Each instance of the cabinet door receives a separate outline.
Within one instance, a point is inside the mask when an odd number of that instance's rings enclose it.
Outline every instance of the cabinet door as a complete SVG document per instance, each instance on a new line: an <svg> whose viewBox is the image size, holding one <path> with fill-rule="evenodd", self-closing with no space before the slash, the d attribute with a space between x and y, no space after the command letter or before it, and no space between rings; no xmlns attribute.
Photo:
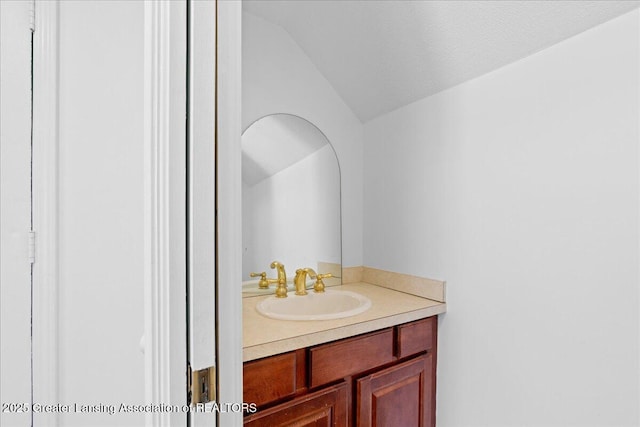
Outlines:
<svg viewBox="0 0 640 427"><path fill-rule="evenodd" d="M346 383L341 383L301 397L274 407L246 417L243 425L255 427L348 427L348 392Z"/></svg>
<svg viewBox="0 0 640 427"><path fill-rule="evenodd" d="M431 427L435 426L434 388L435 384L432 353L428 353L419 357L392 367L377 372L357 380L357 394L356 398L357 412L356 416L358 427L374 426L379 427Z"/></svg>

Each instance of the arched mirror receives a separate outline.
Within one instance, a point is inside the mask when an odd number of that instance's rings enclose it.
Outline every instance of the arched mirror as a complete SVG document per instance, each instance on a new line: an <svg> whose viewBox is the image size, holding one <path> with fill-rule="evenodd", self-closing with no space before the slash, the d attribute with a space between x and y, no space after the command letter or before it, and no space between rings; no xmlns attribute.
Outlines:
<svg viewBox="0 0 640 427"><path fill-rule="evenodd" d="M287 114L273 114L262 118L251 124L242 134L243 290L243 296L264 294L275 290L275 283L267 289L259 289L258 280L250 277L251 273L267 272L267 278L276 278L275 271L270 269L271 262L276 260L285 265L289 285L292 281L296 269L310 267L320 274L329 272L335 277L323 280L327 286L341 284L341 216L340 171L337 156L327 137L313 124L298 116Z"/></svg>

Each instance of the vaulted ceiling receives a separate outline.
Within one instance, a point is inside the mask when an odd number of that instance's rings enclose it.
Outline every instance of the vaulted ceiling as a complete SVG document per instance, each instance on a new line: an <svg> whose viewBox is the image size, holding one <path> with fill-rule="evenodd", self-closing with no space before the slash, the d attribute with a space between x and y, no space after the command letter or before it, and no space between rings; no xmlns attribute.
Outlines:
<svg viewBox="0 0 640 427"><path fill-rule="evenodd" d="M525 57L638 7L639 1L462 1L302 0L296 1L244 0L243 9L280 26L296 41L362 122L484 74Z"/></svg>

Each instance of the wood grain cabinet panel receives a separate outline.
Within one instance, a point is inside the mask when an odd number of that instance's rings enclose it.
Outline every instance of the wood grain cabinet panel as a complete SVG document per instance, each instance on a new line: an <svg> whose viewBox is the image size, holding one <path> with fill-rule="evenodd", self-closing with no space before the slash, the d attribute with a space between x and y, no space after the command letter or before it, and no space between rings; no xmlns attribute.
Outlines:
<svg viewBox="0 0 640 427"><path fill-rule="evenodd" d="M245 416L245 426L290 427L306 427L317 426L334 427L355 425L359 427L435 427L435 405L437 334L437 316L424 319L337 341L244 363L244 401L257 404L259 412Z"/></svg>
<svg viewBox="0 0 640 427"><path fill-rule="evenodd" d="M419 357L380 371L357 380L356 395L357 408L356 413L356 426L361 427L393 427L397 426L408 427L435 427L432 381L430 379L432 368L433 358L431 354L425 354Z"/></svg>
<svg viewBox="0 0 640 427"><path fill-rule="evenodd" d="M346 383L341 383L297 398L269 409L245 417L244 426L254 427L348 427L349 394Z"/></svg>
<svg viewBox="0 0 640 427"><path fill-rule="evenodd" d="M259 407L272 402L301 393L306 389L306 351L303 349L245 363L243 367L243 385L244 401L254 403Z"/></svg>
<svg viewBox="0 0 640 427"><path fill-rule="evenodd" d="M310 349L310 387L315 387L384 365L395 360L393 353L393 331L391 327L380 331L315 347Z"/></svg>
<svg viewBox="0 0 640 427"><path fill-rule="evenodd" d="M423 352L432 350L435 344L437 335L437 317L431 317L426 319L410 323L397 326L397 354L398 358L402 358Z"/></svg>

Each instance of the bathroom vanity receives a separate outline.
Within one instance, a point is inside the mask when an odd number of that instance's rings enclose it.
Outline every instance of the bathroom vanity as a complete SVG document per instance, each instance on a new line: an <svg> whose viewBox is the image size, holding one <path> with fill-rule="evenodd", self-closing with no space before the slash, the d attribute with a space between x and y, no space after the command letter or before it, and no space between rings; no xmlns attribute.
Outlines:
<svg viewBox="0 0 640 427"><path fill-rule="evenodd" d="M435 426L435 406L437 327L437 316L408 323L357 336L244 363L244 400L256 403L260 409L276 403L281 403L246 417L245 426L303 425L368 426L372 425L393 426Z"/></svg>
<svg viewBox="0 0 640 427"><path fill-rule="evenodd" d="M243 402L256 405L258 412L244 416L244 425L253 427L302 426L434 426L438 315L446 311L444 282L363 267L342 267L341 175L336 152L323 132L307 119L289 114L271 114L258 119L245 130L242 137L243 175L243 278L261 278L243 284ZM309 287L307 275L317 282ZM289 282L294 271L293 287ZM288 265L289 280L284 265Z"/></svg>
<svg viewBox="0 0 640 427"><path fill-rule="evenodd" d="M258 412L245 415L245 426L311 425L360 426L380 425L385 426L435 426L435 402L438 314L446 312L446 303L415 294L431 293L419 284L405 286L400 284L402 291L364 282L357 282L336 287L366 295L373 303L367 312L347 318L321 321L286 321L267 318L257 313L255 307L264 297L245 298L243 306L244 313L244 401L257 404Z"/></svg>

